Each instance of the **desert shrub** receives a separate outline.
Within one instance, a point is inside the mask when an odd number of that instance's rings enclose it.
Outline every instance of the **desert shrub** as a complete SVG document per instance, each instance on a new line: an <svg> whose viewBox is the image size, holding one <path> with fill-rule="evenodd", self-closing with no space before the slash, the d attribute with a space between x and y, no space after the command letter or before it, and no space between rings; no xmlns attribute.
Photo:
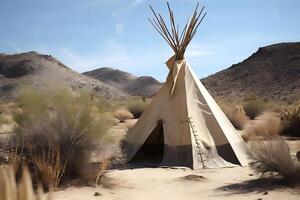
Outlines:
<svg viewBox="0 0 300 200"><path fill-rule="evenodd" d="M35 91L29 88L24 88L20 94L17 100L17 105L23 110L18 110L13 113L14 120L17 124L26 123L26 121L29 121L34 119L35 118L39 118L43 116L48 110L47 103L48 99L44 98L42 93L35 92Z"/></svg>
<svg viewBox="0 0 300 200"><path fill-rule="evenodd" d="M274 176L279 175L288 180L295 180L299 181L300 175L300 162L296 158L290 155L290 151L288 146L284 140L278 136L272 136L266 135L263 139L255 140L250 143L250 148L253 160L250 166L255 172L259 173L263 176L267 175Z"/></svg>
<svg viewBox="0 0 300 200"><path fill-rule="evenodd" d="M127 108L129 105L131 101L131 100L136 101L141 101L141 99L136 97L128 99L108 99L110 100L103 98L105 97L97 97L95 100L98 110L100 110L102 112L111 112L111 113L119 109L124 109L124 108L128 110Z"/></svg>
<svg viewBox="0 0 300 200"><path fill-rule="evenodd" d="M249 119L253 119L255 118L259 115L264 111L266 110L267 106L265 102L261 100L257 99L253 100L250 100L243 103L243 107L245 111L247 116L251 118Z"/></svg>
<svg viewBox="0 0 300 200"><path fill-rule="evenodd" d="M52 145L49 141L49 144L44 144L40 146L40 148L35 147L37 146L32 145L32 148L29 144L28 149L28 153L30 156L30 161L33 163L35 180L39 180L44 185L51 188L57 188L60 182L65 169L67 164L67 161L62 159L60 152L60 148L56 146L52 146Z"/></svg>
<svg viewBox="0 0 300 200"><path fill-rule="evenodd" d="M12 144L8 144L5 149L5 154L7 157L6 163L4 164L8 164L13 168L14 172L19 173L20 173L22 169L21 170L22 164L22 155L23 149L18 147L18 145ZM10 141L12 141L11 139Z"/></svg>
<svg viewBox="0 0 300 200"><path fill-rule="evenodd" d="M95 186L97 187L100 182L102 177L111 164L111 158L104 158L100 161L102 162L93 162L86 166L81 170L81 180L87 185Z"/></svg>
<svg viewBox="0 0 300 200"><path fill-rule="evenodd" d="M282 134L286 135L295 136L300 136L300 106L295 107L286 109L282 109L281 114L281 119L284 125L284 127L282 131Z"/></svg>
<svg viewBox="0 0 300 200"><path fill-rule="evenodd" d="M0 102L0 127L3 124L8 124L10 122L9 117L11 110L13 110L13 103L7 102Z"/></svg>
<svg viewBox="0 0 300 200"><path fill-rule="evenodd" d="M245 112L242 106L240 106L236 105L235 107L226 105L224 105L223 104L222 109L227 117L236 129L241 130L243 129L249 120L249 118L247 117Z"/></svg>
<svg viewBox="0 0 300 200"><path fill-rule="evenodd" d="M95 182L95 186L97 187L101 178L111 162L111 159L109 158L107 158L103 160L99 165L99 166L96 179Z"/></svg>
<svg viewBox="0 0 300 200"><path fill-rule="evenodd" d="M146 108L149 104L149 101L145 99L133 99L128 103L127 108L129 111L130 112L133 114L134 118L139 118L142 114Z"/></svg>
<svg viewBox="0 0 300 200"><path fill-rule="evenodd" d="M16 183L15 174L14 170L11 167L3 166L1 167L0 168L0 199L3 200L45 200L45 199L49 200L51 199L50 195L48 195L44 194L42 189L39 186L39 188L36 195L34 192L30 175L28 169L26 168L23 169L22 176L20 181L19 184Z"/></svg>
<svg viewBox="0 0 300 200"><path fill-rule="evenodd" d="M242 136L243 138L246 142L253 139L267 135L272 136L276 136L280 134L282 130L282 125L281 120L278 114L274 112L265 112L254 120L253 120L246 125L244 130L242 132Z"/></svg>
<svg viewBox="0 0 300 200"><path fill-rule="evenodd" d="M124 109L119 109L114 112L113 115L113 116L119 120L121 121L119 122L123 122L128 119L132 119L134 117L132 113L131 113L127 110L123 108Z"/></svg>
<svg viewBox="0 0 300 200"><path fill-rule="evenodd" d="M109 116L98 111L94 101L92 101L89 95L83 93L78 95L74 95L66 88L59 89L42 92L38 92L28 89L24 90L18 99L18 104L21 109L13 115L17 125L14 130L15 136L12 141L17 147L17 154L22 156L21 165L28 165L32 173L35 182L41 182L46 187L57 187L61 180L66 180L80 177L80 169L89 162L89 157L95 146L95 141L101 139L108 139L107 132L109 128L113 125L113 121Z"/></svg>
<svg viewBox="0 0 300 200"><path fill-rule="evenodd" d="M0 127L3 123L4 124L8 122L7 120L1 112L0 115Z"/></svg>
<svg viewBox="0 0 300 200"><path fill-rule="evenodd" d="M112 111L115 107L114 101L110 100L110 101L106 99L103 97L98 97L94 100L96 101L96 105L99 111L102 112L107 112Z"/></svg>
<svg viewBox="0 0 300 200"><path fill-rule="evenodd" d="M244 103L245 102L249 101L253 101L257 100L257 96L255 94L251 94L246 96L243 98Z"/></svg>

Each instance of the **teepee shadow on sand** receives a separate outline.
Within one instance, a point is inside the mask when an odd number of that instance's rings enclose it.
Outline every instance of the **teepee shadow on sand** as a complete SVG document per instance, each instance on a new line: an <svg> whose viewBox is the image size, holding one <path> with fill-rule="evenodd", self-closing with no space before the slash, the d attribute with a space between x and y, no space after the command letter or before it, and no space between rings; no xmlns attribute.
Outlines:
<svg viewBox="0 0 300 200"><path fill-rule="evenodd" d="M254 179L238 183L230 184L217 188L216 191L226 191L228 195L244 194L253 193L251 192L261 193L264 195L268 194L268 192L279 189L291 189L291 190L290 191L292 194L299 195L300 193L299 189L293 190L292 190L292 188L299 188L299 184L295 184L283 179L273 178L262 178L260 179Z"/></svg>
<svg viewBox="0 0 300 200"><path fill-rule="evenodd" d="M205 16L203 7L198 12L199 4L197 4L196 8L181 32L176 24L173 11L167 2L170 21L170 29L161 14L157 14L150 5L150 8L155 18L149 20L158 32L173 50L175 54L166 63L169 73L165 82L135 125L128 133L123 146L129 162L134 163L147 163L148 165L167 166L185 166L193 169L212 168L229 167L239 165L244 166L248 164L248 150L246 144L193 71L184 56L186 49L195 35L198 28Z"/></svg>

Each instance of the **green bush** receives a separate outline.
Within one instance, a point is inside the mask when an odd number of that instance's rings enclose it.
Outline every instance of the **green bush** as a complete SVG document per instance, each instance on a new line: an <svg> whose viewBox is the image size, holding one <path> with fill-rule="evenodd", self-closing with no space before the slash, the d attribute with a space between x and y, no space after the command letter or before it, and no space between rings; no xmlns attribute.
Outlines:
<svg viewBox="0 0 300 200"><path fill-rule="evenodd" d="M96 105L99 111L102 112L107 112L112 111L115 107L114 103L111 99L110 101L106 99L103 97L98 97L96 98L95 99Z"/></svg>
<svg viewBox="0 0 300 200"><path fill-rule="evenodd" d="M256 95L252 94L251 95L245 96L243 100L244 102L257 100L257 99Z"/></svg>
<svg viewBox="0 0 300 200"><path fill-rule="evenodd" d="M0 112L0 127L3 123L4 124L8 122L6 118L5 120L5 118Z"/></svg>
<svg viewBox="0 0 300 200"><path fill-rule="evenodd" d="M130 101L127 106L127 109L133 114L134 118L139 118L142 114L146 108L149 104L149 101L145 99L134 99Z"/></svg>
<svg viewBox="0 0 300 200"><path fill-rule="evenodd" d="M89 162L89 158L95 146L95 141L100 140L108 141L109 137L107 134L108 130L113 124L113 120L107 115L99 110L95 102L91 100L90 95L83 93L76 95L64 88L53 90L50 89L44 92L38 92L27 88L23 90L18 99L17 102L21 109L14 113L14 118L17 125L13 131L16 135L13 139L13 144L16 144L17 151L11 153L21 154L20 170L22 165L29 165L29 168L34 176L34 181L43 183L44 187L57 187L62 179L71 179L80 177L80 169Z"/></svg>
<svg viewBox="0 0 300 200"><path fill-rule="evenodd" d="M282 131L282 134L291 136L295 136L299 137L300 135L300 106L296 106L298 107L287 108L289 109L283 109L281 112L281 119L284 125L284 127Z"/></svg>
<svg viewBox="0 0 300 200"><path fill-rule="evenodd" d="M254 99L256 100L250 100L243 103L244 112L245 111L247 116L251 118L249 119L254 119L264 111L266 110L267 106L265 102L259 99Z"/></svg>

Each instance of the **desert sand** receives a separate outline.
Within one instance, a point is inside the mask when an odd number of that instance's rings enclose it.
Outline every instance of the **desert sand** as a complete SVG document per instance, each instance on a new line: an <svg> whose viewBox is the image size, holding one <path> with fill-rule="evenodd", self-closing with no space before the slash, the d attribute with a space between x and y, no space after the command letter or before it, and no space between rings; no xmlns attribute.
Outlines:
<svg viewBox="0 0 300 200"><path fill-rule="evenodd" d="M139 168L119 170L111 170L107 172L102 180L102 185L95 187L71 187L60 191L54 192L53 197L57 200L83 200L96 199L119 200L162 200L169 199L178 200L187 199L191 200L196 199L203 199L207 200L214 199L224 199L239 200L248 199L278 199L282 200L286 199L293 200L299 199L300 189L285 186L279 181L272 182L261 179L256 175L253 175L251 170L246 167L236 167L232 168L195 170L184 168ZM99 196L94 196L95 192L99 192Z"/></svg>
<svg viewBox="0 0 300 200"><path fill-rule="evenodd" d="M185 200L202 199L209 200L224 199L236 200L251 199L256 200L261 198L263 200L296 200L300 199L300 188L288 186L282 181L259 179L260 175L253 174L253 171L248 167L240 167L213 169L192 170L188 168L153 168L129 166L123 169L108 170L101 180L102 185L95 187L70 187L53 193L54 200L93 200L97 199L114 200L164 200L168 199L177 200ZM121 123L112 129L112 135L122 137L126 134L127 129L134 124L137 120L128 120L124 123ZM300 149L300 143L297 139L296 141L287 141L293 154ZM93 196L97 192L100 196Z"/></svg>

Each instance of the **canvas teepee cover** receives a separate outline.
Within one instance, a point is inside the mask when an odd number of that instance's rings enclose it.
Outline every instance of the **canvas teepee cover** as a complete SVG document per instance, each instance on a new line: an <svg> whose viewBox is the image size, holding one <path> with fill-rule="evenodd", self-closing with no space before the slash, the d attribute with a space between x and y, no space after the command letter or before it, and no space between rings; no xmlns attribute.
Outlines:
<svg viewBox="0 0 300 200"><path fill-rule="evenodd" d="M195 34L198 27L205 15L202 15L203 7L199 14L196 9L185 27L180 37L174 21L173 13L168 5L172 30L168 30L162 17L156 14L151 7L156 19L150 20L156 29L174 50L175 55L165 63L169 69L169 73L166 81L132 129L129 131L124 143L125 151L127 155L128 161L139 162L145 162L171 166L186 166L194 169L226 167L237 165L248 165L248 160L247 147L243 140L217 104L199 80L187 62L184 58L184 53L187 46Z"/></svg>

